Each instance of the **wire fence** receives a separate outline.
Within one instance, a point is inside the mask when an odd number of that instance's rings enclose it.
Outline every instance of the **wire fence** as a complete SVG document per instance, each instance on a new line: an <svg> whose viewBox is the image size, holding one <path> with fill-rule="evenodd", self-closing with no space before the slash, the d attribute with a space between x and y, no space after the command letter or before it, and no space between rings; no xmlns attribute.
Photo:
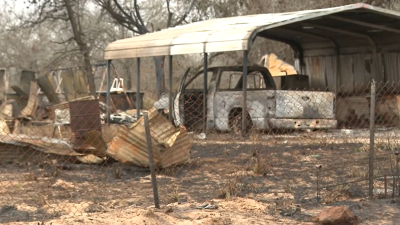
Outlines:
<svg viewBox="0 0 400 225"><path fill-rule="evenodd" d="M148 207L154 204L153 193L158 192L160 206L187 202L198 205L211 199L231 199L235 197L244 197L266 202L272 201L282 194L290 194L294 198L284 198L267 212L274 215L278 208L285 213L293 213L293 204L329 204L350 199L368 197L370 173L370 144L371 130L374 135L373 173L373 198L392 198L400 195L399 166L399 144L400 84L376 83L376 97L371 97L371 84L359 85L359 90L349 93L347 87L338 88L334 91L290 90L273 90L260 80L254 79L247 90L247 109L245 115L241 106L243 101L240 85L218 84L213 88L211 80L205 111L203 91L188 88L182 91L174 103L174 113L170 115L163 99L141 111L148 116L148 121L142 116L136 119L136 109L122 110L111 100L112 116L107 118L107 107L103 102L91 97L73 97L67 102L43 102L38 96L36 83L32 81L30 95L3 102L1 109L0 150L0 193L0 222L39 221L62 217L67 218L88 213L105 212L132 207ZM151 177L149 169L149 142L152 150L156 181ZM375 102L375 125L370 127L371 101ZM135 105L135 98L131 98L131 104Z"/></svg>

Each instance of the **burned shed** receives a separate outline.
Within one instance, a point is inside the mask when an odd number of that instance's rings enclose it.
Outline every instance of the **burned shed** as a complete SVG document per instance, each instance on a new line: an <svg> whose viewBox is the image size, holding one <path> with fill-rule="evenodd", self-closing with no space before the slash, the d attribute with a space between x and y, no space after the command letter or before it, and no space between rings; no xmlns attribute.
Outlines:
<svg viewBox="0 0 400 225"><path fill-rule="evenodd" d="M400 77L397 73L398 68L400 45L400 13L360 3L340 7L283 13L253 15L209 20L168 29L162 31L111 42L106 49L104 57L110 62L115 59L134 58L148 57L155 56L169 56L169 73L172 77L171 59L173 55L200 53L204 53L204 67L207 68L207 53L230 51L243 51L243 76L246 77L247 71L248 52L257 36L286 43L294 50L296 60L295 67L299 74L309 75L310 88L316 90L327 90L344 95L360 94L359 89L368 94L370 80L374 79L378 84L382 82L398 82ZM342 109L346 113L337 116L345 120L348 109ZM360 104L364 106L369 103L364 96ZM243 85L243 96L246 97L246 85ZM242 109L246 109L246 100L244 100ZM207 86L206 82L203 87L206 94ZM207 81L207 74L204 72L204 80ZM170 82L170 91L173 86Z"/></svg>

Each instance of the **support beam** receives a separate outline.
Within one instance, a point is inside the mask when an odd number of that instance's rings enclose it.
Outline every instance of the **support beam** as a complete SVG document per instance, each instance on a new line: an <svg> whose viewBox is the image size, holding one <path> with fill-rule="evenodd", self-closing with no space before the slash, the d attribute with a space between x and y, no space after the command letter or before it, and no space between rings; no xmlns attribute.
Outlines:
<svg viewBox="0 0 400 225"><path fill-rule="evenodd" d="M292 29L280 28L276 28L276 29L291 33L293 33L302 36L307 36L311 38L319 39L329 41L333 48L334 47L336 49L336 53L339 54L339 47L335 40L329 37L320 35L312 34L304 31L300 31Z"/></svg>
<svg viewBox="0 0 400 225"><path fill-rule="evenodd" d="M203 132L206 133L207 127L207 95L208 83L207 85L208 79L208 53L204 53L204 74L203 79L204 77L203 84L204 82L203 91Z"/></svg>
<svg viewBox="0 0 400 225"><path fill-rule="evenodd" d="M302 23L308 26L313 27L324 30L333 32L347 35L357 37L363 38L367 39L370 43L375 49L376 51L376 43L372 40L370 36L346 30L336 28L328 27L311 23L307 22L308 23Z"/></svg>
<svg viewBox="0 0 400 225"><path fill-rule="evenodd" d="M140 58L138 58L136 59L137 69L137 76L136 87L137 85L136 92L136 101L137 119L141 118L140 117L141 102L140 79Z"/></svg>
<svg viewBox="0 0 400 225"><path fill-rule="evenodd" d="M169 71L169 118L173 123L173 103L174 105L173 96L173 65L172 63L173 57L171 54L168 58L168 63L169 63L168 67Z"/></svg>
<svg viewBox="0 0 400 225"><path fill-rule="evenodd" d="M367 27L373 28L379 30L386 31L394 33L400 34L400 30L394 28L390 28L382 25L378 25L369 23L356 20L345 18L337 16L330 16L329 18L340 21L345 22L362 26Z"/></svg>
<svg viewBox="0 0 400 225"><path fill-rule="evenodd" d="M111 60L108 60L107 63L107 94L106 99L107 111L107 115L106 120L107 118L107 123L110 124L110 113L111 115L110 108L110 97L111 79Z"/></svg>
<svg viewBox="0 0 400 225"><path fill-rule="evenodd" d="M248 51L246 50L244 51L243 52L243 79L242 85L243 83L242 90L243 94L242 113L242 134L243 136L246 135L246 129L248 125L247 122L247 85L248 61Z"/></svg>

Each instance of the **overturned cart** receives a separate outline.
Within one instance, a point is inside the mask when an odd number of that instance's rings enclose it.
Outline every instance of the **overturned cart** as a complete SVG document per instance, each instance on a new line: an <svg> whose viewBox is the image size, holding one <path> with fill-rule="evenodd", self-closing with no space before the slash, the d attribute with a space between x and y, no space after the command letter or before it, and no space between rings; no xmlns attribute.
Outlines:
<svg viewBox="0 0 400 225"><path fill-rule="evenodd" d="M154 162L159 168L163 168L173 165L185 163L189 158L191 145L191 141L184 126L175 127L165 116L154 108L153 108L148 111L149 118L150 132L152 143ZM147 148L146 135L143 116L137 122L129 126L122 126L112 140L107 150L107 155L122 163L132 163L138 166L149 166L149 161Z"/></svg>

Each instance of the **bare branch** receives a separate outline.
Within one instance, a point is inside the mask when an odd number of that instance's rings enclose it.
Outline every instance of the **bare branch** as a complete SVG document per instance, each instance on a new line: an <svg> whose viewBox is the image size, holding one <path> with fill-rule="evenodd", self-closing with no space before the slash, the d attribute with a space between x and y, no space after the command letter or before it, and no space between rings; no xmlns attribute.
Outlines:
<svg viewBox="0 0 400 225"><path fill-rule="evenodd" d="M187 11L182 15L180 19L178 19L176 23L174 23L173 27L178 26L176 25L181 25L183 21L185 21L186 18L190 12L193 8L195 1L196 0L192 0L190 5Z"/></svg>
<svg viewBox="0 0 400 225"><path fill-rule="evenodd" d="M60 44L64 44L70 42L74 40L74 37L71 37L66 40L58 42L59 41L50 41L53 43Z"/></svg>
<svg viewBox="0 0 400 225"><path fill-rule="evenodd" d="M170 27L171 26L171 22L172 20L173 14L170 9L170 0L166 0L167 6L168 16L167 23L167 27Z"/></svg>
<svg viewBox="0 0 400 225"><path fill-rule="evenodd" d="M141 12L140 14L138 3L137 5L137 0L134 0L134 6L136 14L138 20L142 26L142 27L145 32L143 33L147 33L149 32L143 21L143 20L141 16Z"/></svg>

